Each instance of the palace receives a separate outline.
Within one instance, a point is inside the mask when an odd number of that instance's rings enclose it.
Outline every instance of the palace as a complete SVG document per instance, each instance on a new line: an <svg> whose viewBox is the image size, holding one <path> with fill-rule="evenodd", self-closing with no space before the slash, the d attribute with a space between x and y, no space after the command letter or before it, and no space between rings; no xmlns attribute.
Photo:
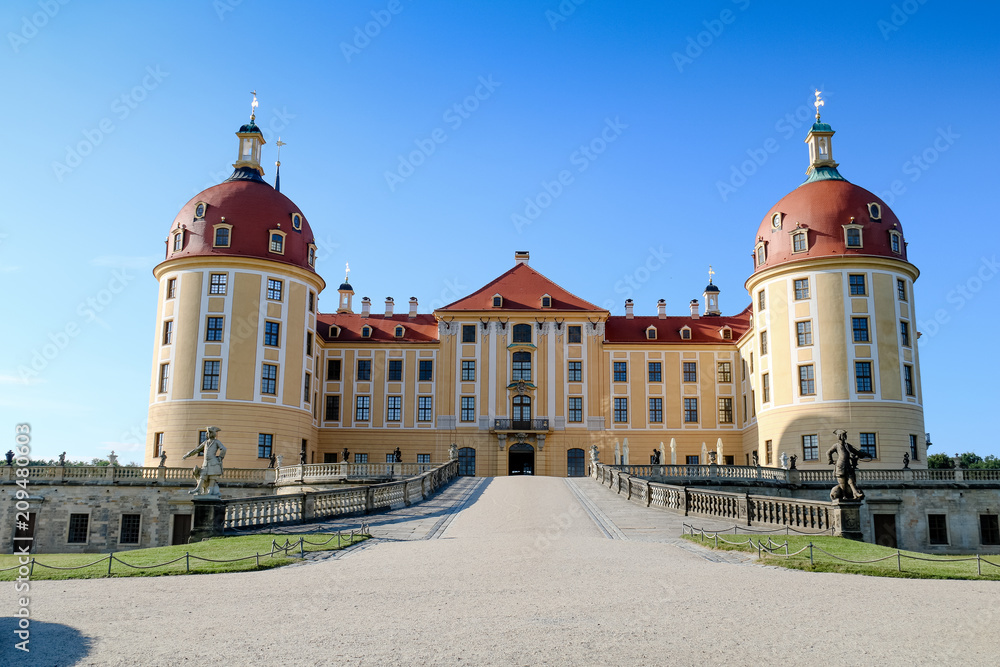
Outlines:
<svg viewBox="0 0 1000 667"><path fill-rule="evenodd" d="M145 465L155 465L161 450L174 462L199 443L208 424L220 426L228 451L226 467L268 467L272 453L287 464L337 462L346 450L354 462L389 460L398 446L404 462L444 461L455 443L462 475L536 474L560 476L585 475L589 450L596 445L602 462L648 463L655 449L663 453L660 463L717 463L775 466L797 459L799 469L828 468L825 457L839 427L881 467L900 467L905 453L919 469L926 455L913 291L919 271L909 262L901 222L878 197L841 177L832 154L833 129L817 116L806 138L809 154L808 178L767 211L746 247L754 253L754 270L745 283L749 305L732 315L722 315L719 288L711 282L685 315L668 315L662 299L653 315L634 314L635 304L626 300L624 316L615 316L552 282L530 264L528 252L515 252L514 267L474 292L431 313L420 313L416 297L398 311L391 297L377 314L367 296L358 302L348 278L338 287L336 312L319 312L319 298L327 284L315 271L317 249L309 222L293 201L263 179L260 150L265 141L253 118L237 132L239 150L232 177L190 199L170 226L165 260L153 270L159 286Z"/></svg>

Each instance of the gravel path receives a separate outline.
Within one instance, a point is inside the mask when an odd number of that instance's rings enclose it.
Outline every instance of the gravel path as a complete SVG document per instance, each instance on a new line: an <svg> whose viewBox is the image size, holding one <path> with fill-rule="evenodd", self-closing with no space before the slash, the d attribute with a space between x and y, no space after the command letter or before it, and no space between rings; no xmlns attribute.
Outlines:
<svg viewBox="0 0 1000 667"><path fill-rule="evenodd" d="M341 556L263 572L168 577L32 583L32 661L11 651L11 619L0 619L0 664L166 665L203 664L238 665L603 665L692 664L979 665L997 665L1000 586L993 582L906 580L809 573L754 565L743 557L719 558L695 546L676 544L682 517L633 505L589 479L509 477L459 480L425 505L371 518L374 540Z"/></svg>

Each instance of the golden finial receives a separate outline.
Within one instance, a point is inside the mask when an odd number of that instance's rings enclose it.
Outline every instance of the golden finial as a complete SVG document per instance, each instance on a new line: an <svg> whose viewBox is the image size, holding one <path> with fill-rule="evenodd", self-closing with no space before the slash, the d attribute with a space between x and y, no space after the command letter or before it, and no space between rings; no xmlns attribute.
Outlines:
<svg viewBox="0 0 1000 667"><path fill-rule="evenodd" d="M288 142L283 142L279 136L277 140L276 145L278 149L277 154L276 166L280 166L280 148Z"/></svg>
<svg viewBox="0 0 1000 667"><path fill-rule="evenodd" d="M816 121L819 122L820 116L819 108L825 105L825 102L821 98L821 90L815 90L815 95L816 99L814 103L816 110Z"/></svg>
<svg viewBox="0 0 1000 667"><path fill-rule="evenodd" d="M259 106L255 90L252 91L253 99L251 105L251 121L255 121L255 109Z"/></svg>
<svg viewBox="0 0 1000 667"><path fill-rule="evenodd" d="M349 272L350 274L349 262L345 262L345 283L349 283Z"/></svg>
<svg viewBox="0 0 1000 667"><path fill-rule="evenodd" d="M713 277L715 274L714 269L713 271L712 265L710 265L708 273L709 273L710 279L710 284L712 284Z"/></svg>

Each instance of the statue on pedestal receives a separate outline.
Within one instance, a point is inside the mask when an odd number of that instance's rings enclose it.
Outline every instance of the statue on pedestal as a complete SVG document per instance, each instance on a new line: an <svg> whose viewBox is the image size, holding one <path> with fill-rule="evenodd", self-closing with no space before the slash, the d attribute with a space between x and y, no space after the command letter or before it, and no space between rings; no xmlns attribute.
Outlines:
<svg viewBox="0 0 1000 667"><path fill-rule="evenodd" d="M215 437L221 429L211 425L207 430L207 438L194 449L187 453L181 458L185 459L199 454L203 454L203 466L194 466L193 473L198 482L197 487L188 493L195 495L221 497L216 479L223 474L222 461L226 453L226 447Z"/></svg>
<svg viewBox="0 0 1000 667"><path fill-rule="evenodd" d="M65 466L66 464L66 453L65 451L59 455L59 461L58 465L61 466Z"/></svg>
<svg viewBox="0 0 1000 667"><path fill-rule="evenodd" d="M272 451L269 457L269 463L268 467L270 468L274 468L276 463L276 456L273 451Z"/></svg>
<svg viewBox="0 0 1000 667"><path fill-rule="evenodd" d="M275 464L277 468L278 468L282 467L283 459L283 455L277 455L276 458L276 462Z"/></svg>
<svg viewBox="0 0 1000 667"><path fill-rule="evenodd" d="M400 448L397 446L394 451L393 456L393 461L397 463L403 462L402 461L402 456Z"/></svg>
<svg viewBox="0 0 1000 667"><path fill-rule="evenodd" d="M8 466L12 466L15 455L13 450L8 450L5 455L6 459L6 463Z"/></svg>
<svg viewBox="0 0 1000 667"><path fill-rule="evenodd" d="M349 463L349 459L350 453L347 447L346 447L342 450L341 454L341 458L343 463Z"/></svg>
<svg viewBox="0 0 1000 667"><path fill-rule="evenodd" d="M660 461L660 454L659 450L654 449L653 453L650 457L650 461L651 465L659 465Z"/></svg>
<svg viewBox="0 0 1000 667"><path fill-rule="evenodd" d="M760 467L759 459L759 455L757 451L751 451L751 462L754 467Z"/></svg>
<svg viewBox="0 0 1000 667"><path fill-rule="evenodd" d="M449 447L449 460L458 460L458 448L456 444L452 443Z"/></svg>
<svg viewBox="0 0 1000 667"><path fill-rule="evenodd" d="M837 486L833 487L830 492L831 500L860 500L864 498L864 494L856 485L856 474L857 464L859 459L871 460L871 457L854 447L846 440L847 432L841 428L833 432L838 436L838 442L827 451L828 463L836 466L836 472ZM834 453L839 454L835 465L833 457Z"/></svg>
<svg viewBox="0 0 1000 667"><path fill-rule="evenodd" d="M592 465L596 466L599 462L599 449L597 445L593 444L590 449L590 456Z"/></svg>
<svg viewBox="0 0 1000 667"><path fill-rule="evenodd" d="M908 452L904 452L903 457L903 465L904 469L909 469L910 457L909 453Z"/></svg>
<svg viewBox="0 0 1000 667"><path fill-rule="evenodd" d="M788 469L788 465L789 459L787 452L782 452L780 457L782 469Z"/></svg>
<svg viewBox="0 0 1000 667"><path fill-rule="evenodd" d="M162 467L161 468L165 467L167 456L165 450L161 449L161 452L159 458L159 463L158 467Z"/></svg>
<svg viewBox="0 0 1000 667"><path fill-rule="evenodd" d="M113 449L108 456L109 464L111 466L119 466L118 458Z"/></svg>

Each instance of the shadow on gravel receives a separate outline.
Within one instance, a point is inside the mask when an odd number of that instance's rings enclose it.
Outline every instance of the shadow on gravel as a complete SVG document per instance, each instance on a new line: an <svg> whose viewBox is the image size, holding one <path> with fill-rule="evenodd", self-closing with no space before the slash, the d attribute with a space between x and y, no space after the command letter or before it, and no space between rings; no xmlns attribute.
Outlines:
<svg viewBox="0 0 1000 667"><path fill-rule="evenodd" d="M70 626L31 619L28 629L28 652L15 648L15 644L23 640L15 633L23 631L19 628L19 618L3 617L0 621L0 665L51 666L68 666L78 664L90 654L93 640Z"/></svg>

